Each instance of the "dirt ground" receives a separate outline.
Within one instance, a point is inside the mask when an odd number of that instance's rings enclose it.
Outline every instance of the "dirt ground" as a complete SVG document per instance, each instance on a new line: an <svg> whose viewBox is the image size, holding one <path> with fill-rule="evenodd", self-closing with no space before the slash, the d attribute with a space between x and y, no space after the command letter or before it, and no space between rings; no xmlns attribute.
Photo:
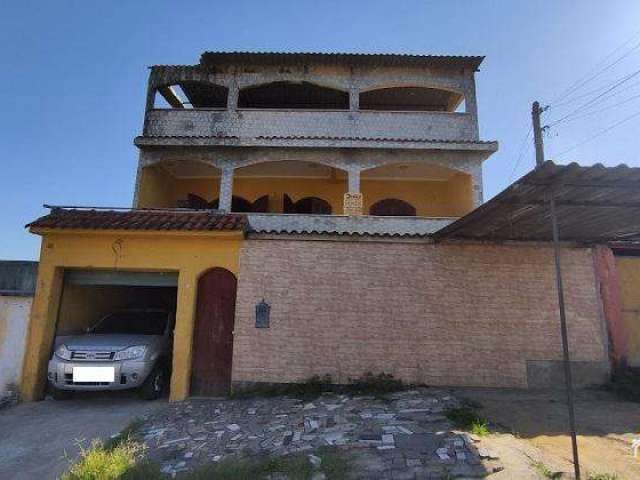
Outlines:
<svg viewBox="0 0 640 480"><path fill-rule="evenodd" d="M477 411L494 424L499 432L490 436L488 440L491 447L499 456L506 470L489 477L496 480L517 479L526 480L544 478L537 469L532 467L533 462L540 462L554 472L573 472L570 437L566 434L568 418L564 392L539 392L472 389L454 389L457 396L477 401L482 407ZM640 458L634 459L631 449L632 440L640 437L640 404L621 400L609 393L601 390L589 389L577 391L575 406L579 452L583 479L589 474L617 474L620 480L640 479Z"/></svg>

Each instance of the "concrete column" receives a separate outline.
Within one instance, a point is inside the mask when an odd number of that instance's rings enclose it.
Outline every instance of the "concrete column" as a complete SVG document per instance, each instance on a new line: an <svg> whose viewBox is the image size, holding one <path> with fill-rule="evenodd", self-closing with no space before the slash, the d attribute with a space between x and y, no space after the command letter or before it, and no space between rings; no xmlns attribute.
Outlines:
<svg viewBox="0 0 640 480"><path fill-rule="evenodd" d="M360 193L360 169L348 169L348 193Z"/></svg>
<svg viewBox="0 0 640 480"><path fill-rule="evenodd" d="M343 215L362 215L363 207L363 200L362 195L360 192L360 171L359 167L350 167L347 172L348 174L348 192L344 195L343 204Z"/></svg>
<svg viewBox="0 0 640 480"><path fill-rule="evenodd" d="M237 83L233 82L229 87L227 103L227 110L232 111L236 111L238 106L239 88Z"/></svg>
<svg viewBox="0 0 640 480"><path fill-rule="evenodd" d="M31 401L43 399L45 393L48 361L55 336L57 316L62 293L63 275L63 270L51 264L48 258L48 245L49 240L45 234L42 239L42 245L37 286L31 309L27 336L20 388L22 401Z"/></svg>
<svg viewBox="0 0 640 480"><path fill-rule="evenodd" d="M170 383L170 401L180 401L189 397L192 362L192 356L193 334L195 326L195 316L197 285L197 277L192 270L180 270L178 282L178 292L174 334L174 341L172 363L172 373Z"/></svg>
<svg viewBox="0 0 640 480"><path fill-rule="evenodd" d="M218 208L223 211L227 212L231 211L232 204L233 182L233 178L234 170L233 166L227 165L222 167L219 190L219 204Z"/></svg>
<svg viewBox="0 0 640 480"><path fill-rule="evenodd" d="M475 127L474 136L475 136L474 140L478 140L479 138L478 115L475 80L474 71L466 71L465 74L464 88L465 102L465 112L473 117Z"/></svg>
<svg viewBox="0 0 640 480"><path fill-rule="evenodd" d="M350 111L358 111L359 109L359 95L360 91L359 87L353 86L352 86L349 91L349 99Z"/></svg>

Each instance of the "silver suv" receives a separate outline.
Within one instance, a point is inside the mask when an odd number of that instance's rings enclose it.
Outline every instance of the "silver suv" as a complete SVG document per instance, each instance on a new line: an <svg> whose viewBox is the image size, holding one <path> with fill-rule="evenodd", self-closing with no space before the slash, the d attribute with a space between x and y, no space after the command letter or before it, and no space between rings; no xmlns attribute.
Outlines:
<svg viewBox="0 0 640 480"><path fill-rule="evenodd" d="M62 399L70 397L73 391L121 390L137 388L144 399L154 399L160 396L169 377L172 347L174 314L163 309L124 309L107 315L81 335L55 337L54 352L48 364L48 379L54 399Z"/></svg>

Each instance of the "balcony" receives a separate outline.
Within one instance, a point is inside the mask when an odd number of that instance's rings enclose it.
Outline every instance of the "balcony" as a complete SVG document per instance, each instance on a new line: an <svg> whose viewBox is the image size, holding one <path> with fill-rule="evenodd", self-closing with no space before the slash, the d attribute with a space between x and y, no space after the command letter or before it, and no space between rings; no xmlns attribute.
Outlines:
<svg viewBox="0 0 640 480"><path fill-rule="evenodd" d="M468 142L477 140L475 119L471 114L454 112L355 111L247 109L232 111L217 109L155 109L147 112L145 136L159 137L168 136L237 137L242 140L260 137L296 136L305 137L350 137L412 139L427 139Z"/></svg>

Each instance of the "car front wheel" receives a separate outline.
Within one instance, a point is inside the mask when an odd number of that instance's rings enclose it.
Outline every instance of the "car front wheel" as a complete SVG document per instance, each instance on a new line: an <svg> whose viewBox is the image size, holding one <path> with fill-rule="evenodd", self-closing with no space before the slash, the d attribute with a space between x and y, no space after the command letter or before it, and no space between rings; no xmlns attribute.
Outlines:
<svg viewBox="0 0 640 480"><path fill-rule="evenodd" d="M141 398L148 400L154 400L160 397L164 390L166 382L166 370L160 365L156 365L142 385L139 391Z"/></svg>

